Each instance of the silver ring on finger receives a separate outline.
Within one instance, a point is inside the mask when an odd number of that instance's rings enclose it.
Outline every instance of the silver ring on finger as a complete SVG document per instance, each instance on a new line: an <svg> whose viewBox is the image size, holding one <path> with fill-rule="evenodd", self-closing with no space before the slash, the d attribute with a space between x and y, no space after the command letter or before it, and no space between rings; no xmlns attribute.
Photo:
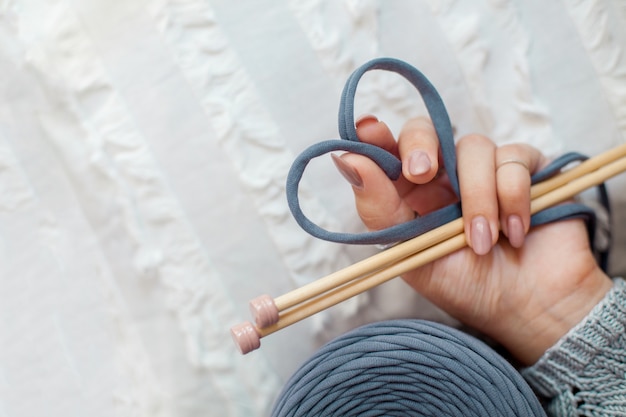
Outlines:
<svg viewBox="0 0 626 417"><path fill-rule="evenodd" d="M497 171L498 170L505 165L510 164L517 164L523 167L528 171L530 172L530 168L526 162L520 159L513 158L509 158L502 161L497 165L496 170Z"/></svg>

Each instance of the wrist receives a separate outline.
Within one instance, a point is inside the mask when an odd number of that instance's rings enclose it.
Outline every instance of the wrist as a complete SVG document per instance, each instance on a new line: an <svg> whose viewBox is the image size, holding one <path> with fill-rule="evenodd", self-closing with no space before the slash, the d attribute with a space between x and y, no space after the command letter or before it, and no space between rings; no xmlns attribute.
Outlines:
<svg viewBox="0 0 626 417"><path fill-rule="evenodd" d="M524 365L532 365L544 354L546 350L555 344L575 326L582 321L603 298L612 287L612 281L601 269L594 265L591 270L567 288L547 288L542 291L535 289L523 307L505 313L496 317L507 317L507 320L499 320L499 324L491 326L490 336L499 341Z"/></svg>

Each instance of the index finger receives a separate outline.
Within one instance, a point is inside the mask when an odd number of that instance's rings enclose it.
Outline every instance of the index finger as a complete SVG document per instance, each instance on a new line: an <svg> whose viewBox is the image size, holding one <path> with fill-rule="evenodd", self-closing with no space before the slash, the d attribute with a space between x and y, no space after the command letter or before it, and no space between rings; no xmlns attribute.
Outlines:
<svg viewBox="0 0 626 417"><path fill-rule="evenodd" d="M394 155L398 156L398 145L391 131L385 123L380 121L374 115L366 115L359 117L355 124L357 136L363 142L374 145L386 150Z"/></svg>

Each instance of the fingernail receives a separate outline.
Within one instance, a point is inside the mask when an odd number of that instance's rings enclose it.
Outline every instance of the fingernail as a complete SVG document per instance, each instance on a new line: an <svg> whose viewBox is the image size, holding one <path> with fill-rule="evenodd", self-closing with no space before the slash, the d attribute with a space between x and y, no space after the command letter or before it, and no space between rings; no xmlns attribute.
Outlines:
<svg viewBox="0 0 626 417"><path fill-rule="evenodd" d="M523 245L525 238L525 232L523 223L520 217L516 215L510 215L507 220L507 233L510 244L515 248L519 248Z"/></svg>
<svg viewBox="0 0 626 417"><path fill-rule="evenodd" d="M426 153L422 151L414 151L409 158L409 174L416 176L421 175L427 173L431 169L432 165L430 159Z"/></svg>
<svg viewBox="0 0 626 417"><path fill-rule="evenodd" d="M491 250L492 238L489 223L485 217L481 216L477 216L471 221L470 236L472 248L477 255L485 255Z"/></svg>
<svg viewBox="0 0 626 417"><path fill-rule="evenodd" d="M361 177L358 173L356 169L341 158L334 154L330 154L335 165L338 170L347 181L353 186L359 189L363 189L363 182Z"/></svg>
<svg viewBox="0 0 626 417"><path fill-rule="evenodd" d="M364 114L357 118L355 122L355 127L358 128L367 123L373 122L377 122L379 121L377 117L373 115L369 114Z"/></svg>

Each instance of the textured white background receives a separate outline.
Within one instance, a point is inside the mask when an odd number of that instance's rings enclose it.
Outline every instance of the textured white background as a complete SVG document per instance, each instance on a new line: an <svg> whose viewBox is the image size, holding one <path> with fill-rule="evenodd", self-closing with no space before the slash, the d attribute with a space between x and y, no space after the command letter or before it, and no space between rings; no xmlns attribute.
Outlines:
<svg viewBox="0 0 626 417"><path fill-rule="evenodd" d="M289 214L284 196L285 175L296 153L316 141L335 138L338 98L344 81L354 68L377 55L403 58L422 70L441 92L459 134L480 131L500 143L519 141L531 142L552 156L569 149L594 154L623 142L626 129L626 2L622 0L468 0L464 1L250 0L0 0L0 417L61 416L264 416L287 377L322 341L360 323L392 317L416 316L448 320L397 281L263 340L261 349L244 357L238 354L227 333L231 325L249 319L247 300L265 292L276 296L372 254L375 249L347 247L315 240L299 229ZM335 230L360 231L347 186L325 157L312 165L300 192L306 212L321 225ZM419 96L402 80L392 74L376 73L367 75L359 91L357 113L375 113L398 131L404 119L423 112ZM611 184L618 225L622 225L625 182L616 178ZM623 253L624 231L617 227L617 253ZM626 259L613 259L613 272L622 273Z"/></svg>

